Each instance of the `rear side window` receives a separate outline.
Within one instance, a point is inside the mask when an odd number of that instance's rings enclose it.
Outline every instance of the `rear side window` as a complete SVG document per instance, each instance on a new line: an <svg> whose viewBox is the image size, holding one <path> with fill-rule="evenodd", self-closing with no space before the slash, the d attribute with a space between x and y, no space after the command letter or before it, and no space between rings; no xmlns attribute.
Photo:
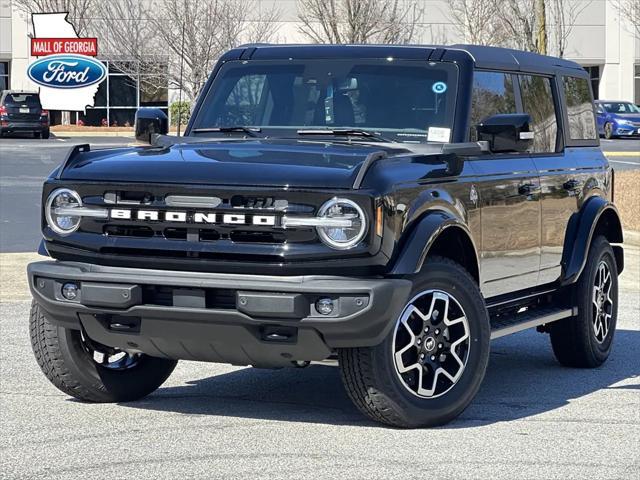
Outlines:
<svg viewBox="0 0 640 480"><path fill-rule="evenodd" d="M558 128L552 87L550 78L538 76L523 75L519 77L521 94L523 106L523 111L531 116L532 120L532 127L534 134L534 138L532 146L530 150L533 153L547 153L556 151Z"/></svg>
<svg viewBox="0 0 640 480"><path fill-rule="evenodd" d="M470 141L477 141L477 136L476 125L485 119L493 115L515 113L517 112L512 75L503 73L476 71L474 74L474 78L472 94L472 100L470 130Z"/></svg>
<svg viewBox="0 0 640 480"><path fill-rule="evenodd" d="M563 82L564 95L567 103L568 125L568 135L571 140L595 140L598 138L595 124L595 117L589 83L587 79L565 76Z"/></svg>

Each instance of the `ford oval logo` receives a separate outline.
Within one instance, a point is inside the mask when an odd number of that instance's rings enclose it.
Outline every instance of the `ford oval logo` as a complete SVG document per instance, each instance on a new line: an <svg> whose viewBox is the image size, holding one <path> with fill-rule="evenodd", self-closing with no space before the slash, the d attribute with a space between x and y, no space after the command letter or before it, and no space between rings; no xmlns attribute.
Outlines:
<svg viewBox="0 0 640 480"><path fill-rule="evenodd" d="M100 62L88 56L76 55L52 55L39 59L30 65L27 72L29 78L34 82L40 85L53 88L79 88L84 87L98 83L104 80L107 72L105 66Z"/></svg>

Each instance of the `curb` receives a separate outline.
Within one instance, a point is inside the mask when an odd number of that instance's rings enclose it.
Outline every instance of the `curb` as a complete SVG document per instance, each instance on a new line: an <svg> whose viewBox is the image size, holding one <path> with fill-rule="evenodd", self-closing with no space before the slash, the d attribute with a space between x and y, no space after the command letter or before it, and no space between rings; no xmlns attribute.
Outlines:
<svg viewBox="0 0 640 480"><path fill-rule="evenodd" d="M624 245L640 246L640 232L636 231L628 230L627 231L623 231Z"/></svg>
<svg viewBox="0 0 640 480"><path fill-rule="evenodd" d="M122 132L84 131L50 131L54 136L59 138L68 137L117 137L134 138L133 132L126 131Z"/></svg>

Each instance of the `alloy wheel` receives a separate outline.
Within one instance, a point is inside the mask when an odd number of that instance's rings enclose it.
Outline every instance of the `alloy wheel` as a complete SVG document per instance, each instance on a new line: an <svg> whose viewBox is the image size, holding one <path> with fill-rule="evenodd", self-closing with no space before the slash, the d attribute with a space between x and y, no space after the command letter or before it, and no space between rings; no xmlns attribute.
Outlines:
<svg viewBox="0 0 640 480"><path fill-rule="evenodd" d="M463 373L469 356L470 344L469 320L459 302L450 294L441 290L426 290L413 298L405 308L396 325L393 340L393 358L397 373L404 387L417 396L423 398L435 398L448 392L458 381Z"/></svg>
<svg viewBox="0 0 640 480"><path fill-rule="evenodd" d="M603 260L598 265L596 272L592 293L592 319L594 335L598 343L603 343L609 332L613 309L613 300L611 296L612 282L612 278L609 265Z"/></svg>
<svg viewBox="0 0 640 480"><path fill-rule="evenodd" d="M112 347L108 347L93 341L89 338L82 329L80 332L80 338L82 346L85 351L91 358L94 362L104 368L111 370L126 370L135 367L140 361L142 354L135 353L131 353Z"/></svg>

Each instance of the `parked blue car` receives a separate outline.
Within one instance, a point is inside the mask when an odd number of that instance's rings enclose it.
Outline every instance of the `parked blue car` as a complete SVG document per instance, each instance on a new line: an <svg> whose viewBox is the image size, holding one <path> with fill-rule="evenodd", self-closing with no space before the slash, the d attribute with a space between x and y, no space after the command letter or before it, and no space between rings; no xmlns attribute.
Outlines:
<svg viewBox="0 0 640 480"><path fill-rule="evenodd" d="M595 102L597 114L597 123L599 134L608 139L626 136L640 136L640 108L632 103L623 101L612 101L600 100Z"/></svg>

